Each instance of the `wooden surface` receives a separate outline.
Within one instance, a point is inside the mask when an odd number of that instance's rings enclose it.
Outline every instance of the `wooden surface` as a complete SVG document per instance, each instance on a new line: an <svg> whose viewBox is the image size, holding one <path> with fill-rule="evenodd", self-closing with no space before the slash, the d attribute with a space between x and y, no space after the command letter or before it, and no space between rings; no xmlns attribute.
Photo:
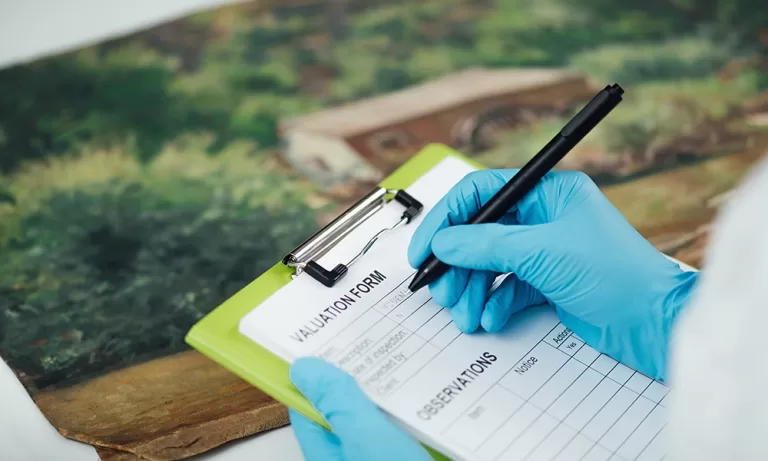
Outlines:
<svg viewBox="0 0 768 461"><path fill-rule="evenodd" d="M40 393L34 397L37 404L48 419L64 436L99 447L99 454L104 461L128 461L139 460L166 461L182 459L198 454L232 440L289 424L285 407L197 352L191 351L152 361L112 373L68 389Z"/></svg>

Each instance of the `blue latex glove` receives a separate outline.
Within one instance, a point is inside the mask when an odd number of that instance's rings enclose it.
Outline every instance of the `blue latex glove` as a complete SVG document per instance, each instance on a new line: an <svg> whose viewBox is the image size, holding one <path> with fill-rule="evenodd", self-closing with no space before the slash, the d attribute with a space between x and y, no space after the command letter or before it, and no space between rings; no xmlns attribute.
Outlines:
<svg viewBox="0 0 768 461"><path fill-rule="evenodd" d="M664 379L668 341L673 320L687 300L698 273L685 272L659 252L632 227L585 174L574 172L551 172L497 224L462 225L515 174L518 170L487 170L472 173L455 186L428 214L414 234L408 253L410 265L417 268L430 253L453 268L429 287L435 302L450 309L456 325L464 332L472 332L480 326L491 332L501 330L512 314L528 306L548 302L555 307L562 322L594 348L656 379ZM488 290L495 278L504 273L513 273L489 297Z"/></svg>
<svg viewBox="0 0 768 461"><path fill-rule="evenodd" d="M351 376L322 360L310 357L296 360L290 368L290 380L314 406L332 428L333 434L293 410L289 412L290 419L305 458L309 461L401 461L432 461L431 457L419 443L392 424L376 406L365 395Z"/></svg>

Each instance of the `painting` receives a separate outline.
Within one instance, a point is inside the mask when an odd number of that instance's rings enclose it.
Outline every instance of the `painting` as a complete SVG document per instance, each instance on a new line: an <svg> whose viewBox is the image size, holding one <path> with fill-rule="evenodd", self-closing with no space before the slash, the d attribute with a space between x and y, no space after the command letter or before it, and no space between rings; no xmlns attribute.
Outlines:
<svg viewBox="0 0 768 461"><path fill-rule="evenodd" d="M625 101L557 167L587 172L634 226L659 249L687 263L701 267L711 221L732 190L768 148L768 11L756 0L430 0L418 3L389 0L283 0L240 4L202 12L137 33L39 61L0 70L0 324L0 352L48 419L63 435L95 445L104 460L180 460L238 438L287 424L286 409L185 345L183 337L194 323L282 258L284 254L355 201L429 142L444 143L491 168L520 168L598 89L616 81L626 89Z"/></svg>

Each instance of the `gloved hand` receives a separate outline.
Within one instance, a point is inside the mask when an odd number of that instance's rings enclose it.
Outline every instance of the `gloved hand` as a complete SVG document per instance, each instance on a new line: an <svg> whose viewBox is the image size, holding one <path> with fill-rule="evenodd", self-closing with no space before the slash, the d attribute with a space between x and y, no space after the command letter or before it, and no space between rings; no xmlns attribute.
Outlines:
<svg viewBox="0 0 768 461"><path fill-rule="evenodd" d="M329 432L293 410L289 412L290 419L303 453L307 461L389 461L393 460L412 461L433 461L426 451L419 443L392 424L376 406L365 395L351 376L318 358L309 357L296 360L290 368L290 378L293 383L323 416L335 433Z"/></svg>
<svg viewBox="0 0 768 461"><path fill-rule="evenodd" d="M426 216L414 235L408 251L409 262L416 269L430 253L452 268L429 288L434 300L451 311L455 323L463 332L472 332L480 326L490 332L500 330L514 313L528 306L548 302L555 307L562 323L596 349L656 379L664 379L669 334L674 318L684 304L695 282L698 273L685 272L661 254L634 229L585 174L574 172L551 172L497 224L462 225L514 175L517 170L488 170L471 173L452 189ZM488 290L495 278L504 273L511 273L490 296Z"/></svg>

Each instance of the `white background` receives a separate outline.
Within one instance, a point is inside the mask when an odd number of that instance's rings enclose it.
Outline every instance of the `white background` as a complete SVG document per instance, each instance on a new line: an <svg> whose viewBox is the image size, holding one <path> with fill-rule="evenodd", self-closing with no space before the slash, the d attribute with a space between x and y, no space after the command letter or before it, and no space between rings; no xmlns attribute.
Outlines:
<svg viewBox="0 0 768 461"><path fill-rule="evenodd" d="M0 0L0 68L24 62L128 33L182 16L197 9L232 2L232 0ZM92 447L62 438L45 419L5 363L0 359L0 459L10 461L95 461L99 459ZM296 461L303 459L290 427L273 431L229 444L208 454L193 458L192 461L265 461L269 460ZM13 88L0 88L0 91L13 91Z"/></svg>

